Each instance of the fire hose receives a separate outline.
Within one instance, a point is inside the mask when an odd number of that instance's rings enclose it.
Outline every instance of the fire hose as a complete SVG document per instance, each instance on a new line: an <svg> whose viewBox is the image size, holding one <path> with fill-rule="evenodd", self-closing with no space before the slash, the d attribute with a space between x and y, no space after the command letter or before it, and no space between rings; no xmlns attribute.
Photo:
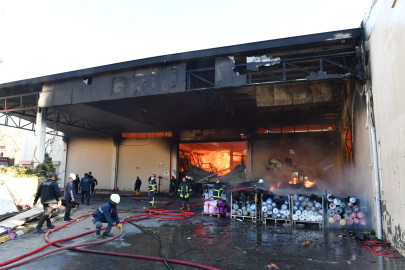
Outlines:
<svg viewBox="0 0 405 270"><path fill-rule="evenodd" d="M113 240L122 235L123 231L122 227L119 234L111 238L94 242L64 246L60 243L67 241L96 232L94 230L70 237L52 241L49 238L49 234L58 230L74 222L80 218L91 215L93 214L90 213L81 216L52 230L48 231L45 235L45 240L49 243L34 250L12 259L0 263L0 270L13 268L50 254L65 250L72 250L90 253L124 257L160 261L185 265L202 269L213 270L219 270L216 268L184 261L137 255L121 253L109 252L79 248L78 247L97 245L103 243ZM159 209L134 210L130 211L118 211L118 213L142 213L142 214L126 217L120 222L123 223L142 220L151 217L166 219L186 219L195 214L188 211L170 210L164 210L164 208L174 208L167 205L174 201L168 200L167 204ZM34 254L52 245L56 246L59 248L45 252L23 260L21 260ZM194 210L196 208L194 207L202 203L197 204L192 206ZM135 201L138 199L134 199L131 201ZM102 227L103 231L106 227ZM167 217L168 215L172 217Z"/></svg>
<svg viewBox="0 0 405 270"><path fill-rule="evenodd" d="M389 240L385 242L381 241L365 240L367 241L362 241L363 246L359 246L359 249L365 252L367 252L376 255L389 258L402 258L402 255L396 252L397 251L393 249L383 248L383 247L389 244Z"/></svg>
<svg viewBox="0 0 405 270"><path fill-rule="evenodd" d="M0 270L5 269L9 269L29 262L44 256L67 249L91 253L117 256L162 261L166 261L162 258L119 253L91 250L80 248L82 249L76 249L79 247L96 245L110 241L122 235L123 231L122 228L119 234L111 238L104 240L82 244L63 246L60 242L68 241L95 232L95 230L84 233L74 236L62 239L51 241L48 236L49 236L50 232L54 232L62 228L83 217L91 215L91 213L81 216L61 226L49 231L45 235L45 239L48 243L41 247L10 260L6 261L0 263ZM163 210L166 208L178 208L174 206L167 206L174 200L160 200L163 201L167 201L166 205L164 206L153 209L125 211L118 211L118 213L143 213L141 214L125 218L124 218L121 223L137 221L151 217L163 219L186 219L195 214L188 211L170 210ZM186 265L203 269L208 269L212 270L217 268L215 268L183 261L167 259L168 262ZM52 245L54 245L60 248L39 254L27 259L19 261L38 252ZM212 197L192 206L193 211L197 209L195 207L212 198ZM133 202L140 201L144 201L149 199L132 199ZM249 188L243 188L228 190L227 192L244 189L251 189ZM105 229L106 227L101 228Z"/></svg>

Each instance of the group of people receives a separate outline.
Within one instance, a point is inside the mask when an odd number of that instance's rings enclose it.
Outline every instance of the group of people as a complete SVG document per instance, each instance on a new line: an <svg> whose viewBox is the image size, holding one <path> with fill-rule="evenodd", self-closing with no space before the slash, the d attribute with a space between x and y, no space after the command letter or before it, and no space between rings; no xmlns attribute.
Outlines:
<svg viewBox="0 0 405 270"><path fill-rule="evenodd" d="M177 190L178 190L178 194L179 194L182 201L182 207L179 209L183 210L185 208L185 204L187 204L187 209L190 210L190 204L191 186L189 182L187 181L186 177L183 177L183 181L180 184ZM155 209L155 197L157 190L156 175L152 174L148 180L148 195L150 198L150 206ZM171 195L175 194L176 187L177 181L174 177L171 177L170 186L170 190L169 194ZM135 191L136 195L139 195L139 190L142 183L138 176L135 183Z"/></svg>
<svg viewBox="0 0 405 270"><path fill-rule="evenodd" d="M44 209L44 213L37 225L35 233L43 233L42 226L46 221L48 230L56 227L51 223L52 211L56 204L60 207L62 197L58 185L55 180L56 176L55 173L50 173L47 180L39 185L33 204L35 206L40 198ZM98 184L91 172L85 173L84 177L80 181L77 174L71 173L64 189L64 197L66 200L66 206L64 222L71 222L70 212L77 193L81 191L81 202L84 203L84 197L85 195L89 206L90 198L90 193L94 194L94 187ZM110 232L115 223L118 229L121 229L120 220L118 216L116 205L120 202L120 196L117 194L112 194L109 201L97 209L92 216L92 220L96 227L96 236L100 236L102 223L109 223L103 235L105 237L113 236ZM185 176L182 181L178 187L177 192L181 198L182 204L181 210L185 209L185 204L190 211L190 205L191 185ZM152 174L148 180L148 194L150 197L150 207L155 208L155 197L157 190L156 175ZM220 178L214 186L214 197L221 197L222 185L219 184ZM176 179L172 176L170 184L170 194L174 194L176 187ZM138 196L142 182L138 176L135 183L135 191Z"/></svg>
<svg viewBox="0 0 405 270"><path fill-rule="evenodd" d="M174 195L176 190L177 181L175 177L172 176L170 182L170 188L169 195ZM142 184L142 182L139 177L138 175L137 178L135 182L134 188L135 192L135 195L138 196L140 195L140 188ZM148 180L149 181L151 181L152 175L151 176ZM156 181L155 178L154 180ZM149 191L149 188L148 189Z"/></svg>
<svg viewBox="0 0 405 270"><path fill-rule="evenodd" d="M53 173L50 173L47 180L41 183L38 188L33 204L35 206L40 198L44 209L44 213L37 225L35 232L38 233L44 233L42 227L45 222L47 223L47 229L53 229L55 226L51 223L52 211L55 206L60 207L62 200L59 187L55 180L57 174ZM97 185L97 180L92 176L91 172L85 174L85 177L81 179L78 185L74 182L78 179L78 174L71 173L65 187L64 193L64 197L66 200L66 207L65 211L64 222L71 222L70 214L77 191L82 191L81 199L84 204L84 195L86 195L87 201L87 205L89 205L90 195L90 191L94 194L94 186ZM122 229L118 215L116 206L120 201L120 196L117 194L112 194L109 201L97 209L92 216L92 220L96 228L96 236L101 236L100 231L101 231L102 223L108 223L108 225L102 236L105 237L112 237L111 230L115 222L117 229Z"/></svg>

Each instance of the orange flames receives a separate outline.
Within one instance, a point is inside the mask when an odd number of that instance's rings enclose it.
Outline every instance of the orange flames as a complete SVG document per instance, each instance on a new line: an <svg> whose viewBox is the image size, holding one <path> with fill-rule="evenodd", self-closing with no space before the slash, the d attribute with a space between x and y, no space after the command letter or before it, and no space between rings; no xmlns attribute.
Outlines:
<svg viewBox="0 0 405 270"><path fill-rule="evenodd" d="M210 152L206 151L201 157L201 161L204 163L209 163L216 167L217 171L220 171L230 167L230 157L229 153L223 152L218 152L214 151ZM219 173L218 176L221 176L226 174L231 170L226 170L226 171Z"/></svg>
<svg viewBox="0 0 405 270"><path fill-rule="evenodd" d="M316 184L316 181L304 180L304 186L307 188L311 187ZM298 184L298 180L297 178L293 178L293 180L289 181L289 184L294 184L294 185Z"/></svg>
<svg viewBox="0 0 405 270"><path fill-rule="evenodd" d="M306 180L304 182L304 186L307 188L312 187L315 183L316 185L316 183L315 179L314 181Z"/></svg>
<svg viewBox="0 0 405 270"><path fill-rule="evenodd" d="M281 183L281 182L277 184L273 184L270 186L270 190L271 189L279 188L279 187Z"/></svg>
<svg viewBox="0 0 405 270"><path fill-rule="evenodd" d="M289 184L294 184L294 185L298 183L298 182L297 178L293 178L293 180L289 181Z"/></svg>

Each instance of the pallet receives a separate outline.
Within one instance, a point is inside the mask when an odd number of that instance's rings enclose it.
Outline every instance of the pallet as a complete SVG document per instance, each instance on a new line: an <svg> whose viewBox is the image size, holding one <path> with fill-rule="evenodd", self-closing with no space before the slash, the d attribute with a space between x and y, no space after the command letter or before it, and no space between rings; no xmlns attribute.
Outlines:
<svg viewBox="0 0 405 270"><path fill-rule="evenodd" d="M249 219L253 222L256 222L257 218L255 216L251 216L235 215L231 215L231 219L234 218L238 218L243 220L247 219L248 221Z"/></svg>
<svg viewBox="0 0 405 270"><path fill-rule="evenodd" d="M202 212L203 217L205 215L209 215L210 217L215 216L217 216L219 219L221 216L221 214L219 213L216 214L212 213L208 213Z"/></svg>
<svg viewBox="0 0 405 270"><path fill-rule="evenodd" d="M297 224L298 225L297 223L304 224L318 224L319 226L319 228L323 228L324 226L324 221L309 221L293 220L293 224Z"/></svg>
<svg viewBox="0 0 405 270"><path fill-rule="evenodd" d="M281 221L282 223L286 224L291 225L291 220L286 218L263 218L262 220L264 225L267 225L267 221L270 220L275 222L275 225L277 225L277 221ZM286 226L288 225L284 225Z"/></svg>

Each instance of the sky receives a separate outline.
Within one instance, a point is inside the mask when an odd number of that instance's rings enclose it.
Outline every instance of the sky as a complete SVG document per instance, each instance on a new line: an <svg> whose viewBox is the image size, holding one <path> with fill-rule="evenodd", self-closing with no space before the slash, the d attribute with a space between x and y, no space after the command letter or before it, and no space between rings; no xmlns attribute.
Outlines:
<svg viewBox="0 0 405 270"><path fill-rule="evenodd" d="M0 83L15 81L74 70L155 56L287 37L354 28L359 27L364 16L369 0L252 0L248 1L230 0L206 0L202 1L178 0L158 0L150 1L130 0L98 1L88 0L51 1L43 0L0 0Z"/></svg>

